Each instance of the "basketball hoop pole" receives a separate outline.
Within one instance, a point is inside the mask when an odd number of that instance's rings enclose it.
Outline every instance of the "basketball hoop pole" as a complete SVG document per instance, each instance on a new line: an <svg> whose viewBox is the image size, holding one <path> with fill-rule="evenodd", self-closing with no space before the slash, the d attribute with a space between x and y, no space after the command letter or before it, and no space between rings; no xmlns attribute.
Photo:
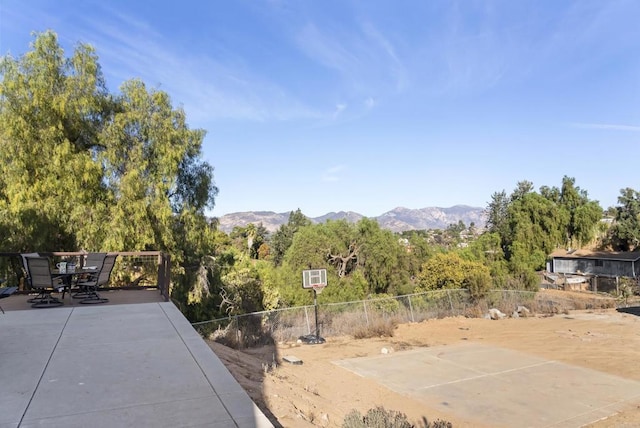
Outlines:
<svg viewBox="0 0 640 428"><path fill-rule="evenodd" d="M319 330L318 315L317 293L317 292L315 288L313 289L314 293L314 299L315 319L315 334L317 341L322 340L323 343L324 341L325 340L321 338Z"/></svg>
<svg viewBox="0 0 640 428"><path fill-rule="evenodd" d="M315 318L315 334L310 334L305 336L301 336L299 340L309 344L318 344L325 343L325 339L320 336L318 314L318 305L317 296L327 284L326 279L326 269L303 270L303 288L308 289L313 289L313 295Z"/></svg>

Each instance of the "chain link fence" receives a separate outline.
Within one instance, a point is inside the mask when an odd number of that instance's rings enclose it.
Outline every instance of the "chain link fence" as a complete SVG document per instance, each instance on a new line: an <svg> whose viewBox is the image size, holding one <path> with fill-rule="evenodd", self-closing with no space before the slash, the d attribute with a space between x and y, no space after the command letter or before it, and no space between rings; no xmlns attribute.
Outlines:
<svg viewBox="0 0 640 428"><path fill-rule="evenodd" d="M195 323L192 325L205 337L215 339L235 348L252 347L273 343L297 340L301 336L316 334L323 337L341 336L346 335L357 336L359 331L382 326L455 316L481 317L492 307L510 315L520 306L531 307L535 305L536 292L509 290L493 290L481 301L472 300L468 290L440 290L386 298L375 298L358 301L318 304L318 317L319 331L316 333L315 307L311 305L245 314Z"/></svg>

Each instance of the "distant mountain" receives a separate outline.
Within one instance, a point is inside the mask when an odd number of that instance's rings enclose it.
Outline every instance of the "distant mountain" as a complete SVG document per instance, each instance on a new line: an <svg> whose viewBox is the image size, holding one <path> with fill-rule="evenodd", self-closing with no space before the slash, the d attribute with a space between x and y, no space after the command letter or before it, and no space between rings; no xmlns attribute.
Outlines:
<svg viewBox="0 0 640 428"><path fill-rule="evenodd" d="M456 224L461 221L468 226L473 222L477 228L483 228L486 222L484 208L473 207L464 205L457 205L449 208L431 207L419 209L411 209L399 207L373 218L379 223L381 227L396 232L411 230L438 229L444 229L451 224ZM256 224L260 223L270 232L274 232L283 224L287 223L290 212L278 213L267 211L251 211L227 214L219 218L219 226L222 231L229 234L235 226L244 227L251 223ZM315 223L323 223L329 220L338 220L345 219L350 222L354 223L365 217L358 213L341 211L336 213L331 212L319 217L309 219Z"/></svg>
<svg viewBox="0 0 640 428"><path fill-rule="evenodd" d="M484 227L486 222L485 217L484 208L472 207L464 205L457 205L449 208L431 207L419 209L410 209L399 207L381 215L376 218L381 227L397 232L409 230L440 229L445 229L451 224L456 224L461 220L467 227L473 222L477 228Z"/></svg>

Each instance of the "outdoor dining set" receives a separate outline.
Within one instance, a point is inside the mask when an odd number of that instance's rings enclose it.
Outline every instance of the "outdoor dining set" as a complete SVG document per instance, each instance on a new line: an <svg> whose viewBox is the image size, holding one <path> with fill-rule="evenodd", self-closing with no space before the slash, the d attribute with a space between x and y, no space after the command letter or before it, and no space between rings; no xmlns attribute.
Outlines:
<svg viewBox="0 0 640 428"><path fill-rule="evenodd" d="M105 286L109 281L117 255L112 255L105 253L89 253L79 258L79 265L75 261L62 261L54 264L53 260L37 253L21 254L26 275L25 282L36 296L27 300L35 308L43 308L61 306L66 293L70 294L72 298L79 299L80 304L95 304L105 303L109 300L98 293L99 288ZM62 292L61 299L51 294L55 292Z"/></svg>

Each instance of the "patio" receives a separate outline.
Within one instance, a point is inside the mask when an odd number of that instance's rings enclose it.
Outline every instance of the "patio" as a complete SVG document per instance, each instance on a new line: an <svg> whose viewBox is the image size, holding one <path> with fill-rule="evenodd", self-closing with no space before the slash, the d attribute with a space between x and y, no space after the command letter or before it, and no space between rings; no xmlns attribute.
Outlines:
<svg viewBox="0 0 640 428"><path fill-rule="evenodd" d="M109 299L109 303L90 306L75 304L71 298L65 297L65 305L57 308L33 309L26 301L28 295L14 295L0 302L6 313L0 316L0 428L41 426L56 427L84 427L143 426L166 427L184 426L197 427L272 427L270 423L173 303L165 301L157 290L114 290L104 292Z"/></svg>

